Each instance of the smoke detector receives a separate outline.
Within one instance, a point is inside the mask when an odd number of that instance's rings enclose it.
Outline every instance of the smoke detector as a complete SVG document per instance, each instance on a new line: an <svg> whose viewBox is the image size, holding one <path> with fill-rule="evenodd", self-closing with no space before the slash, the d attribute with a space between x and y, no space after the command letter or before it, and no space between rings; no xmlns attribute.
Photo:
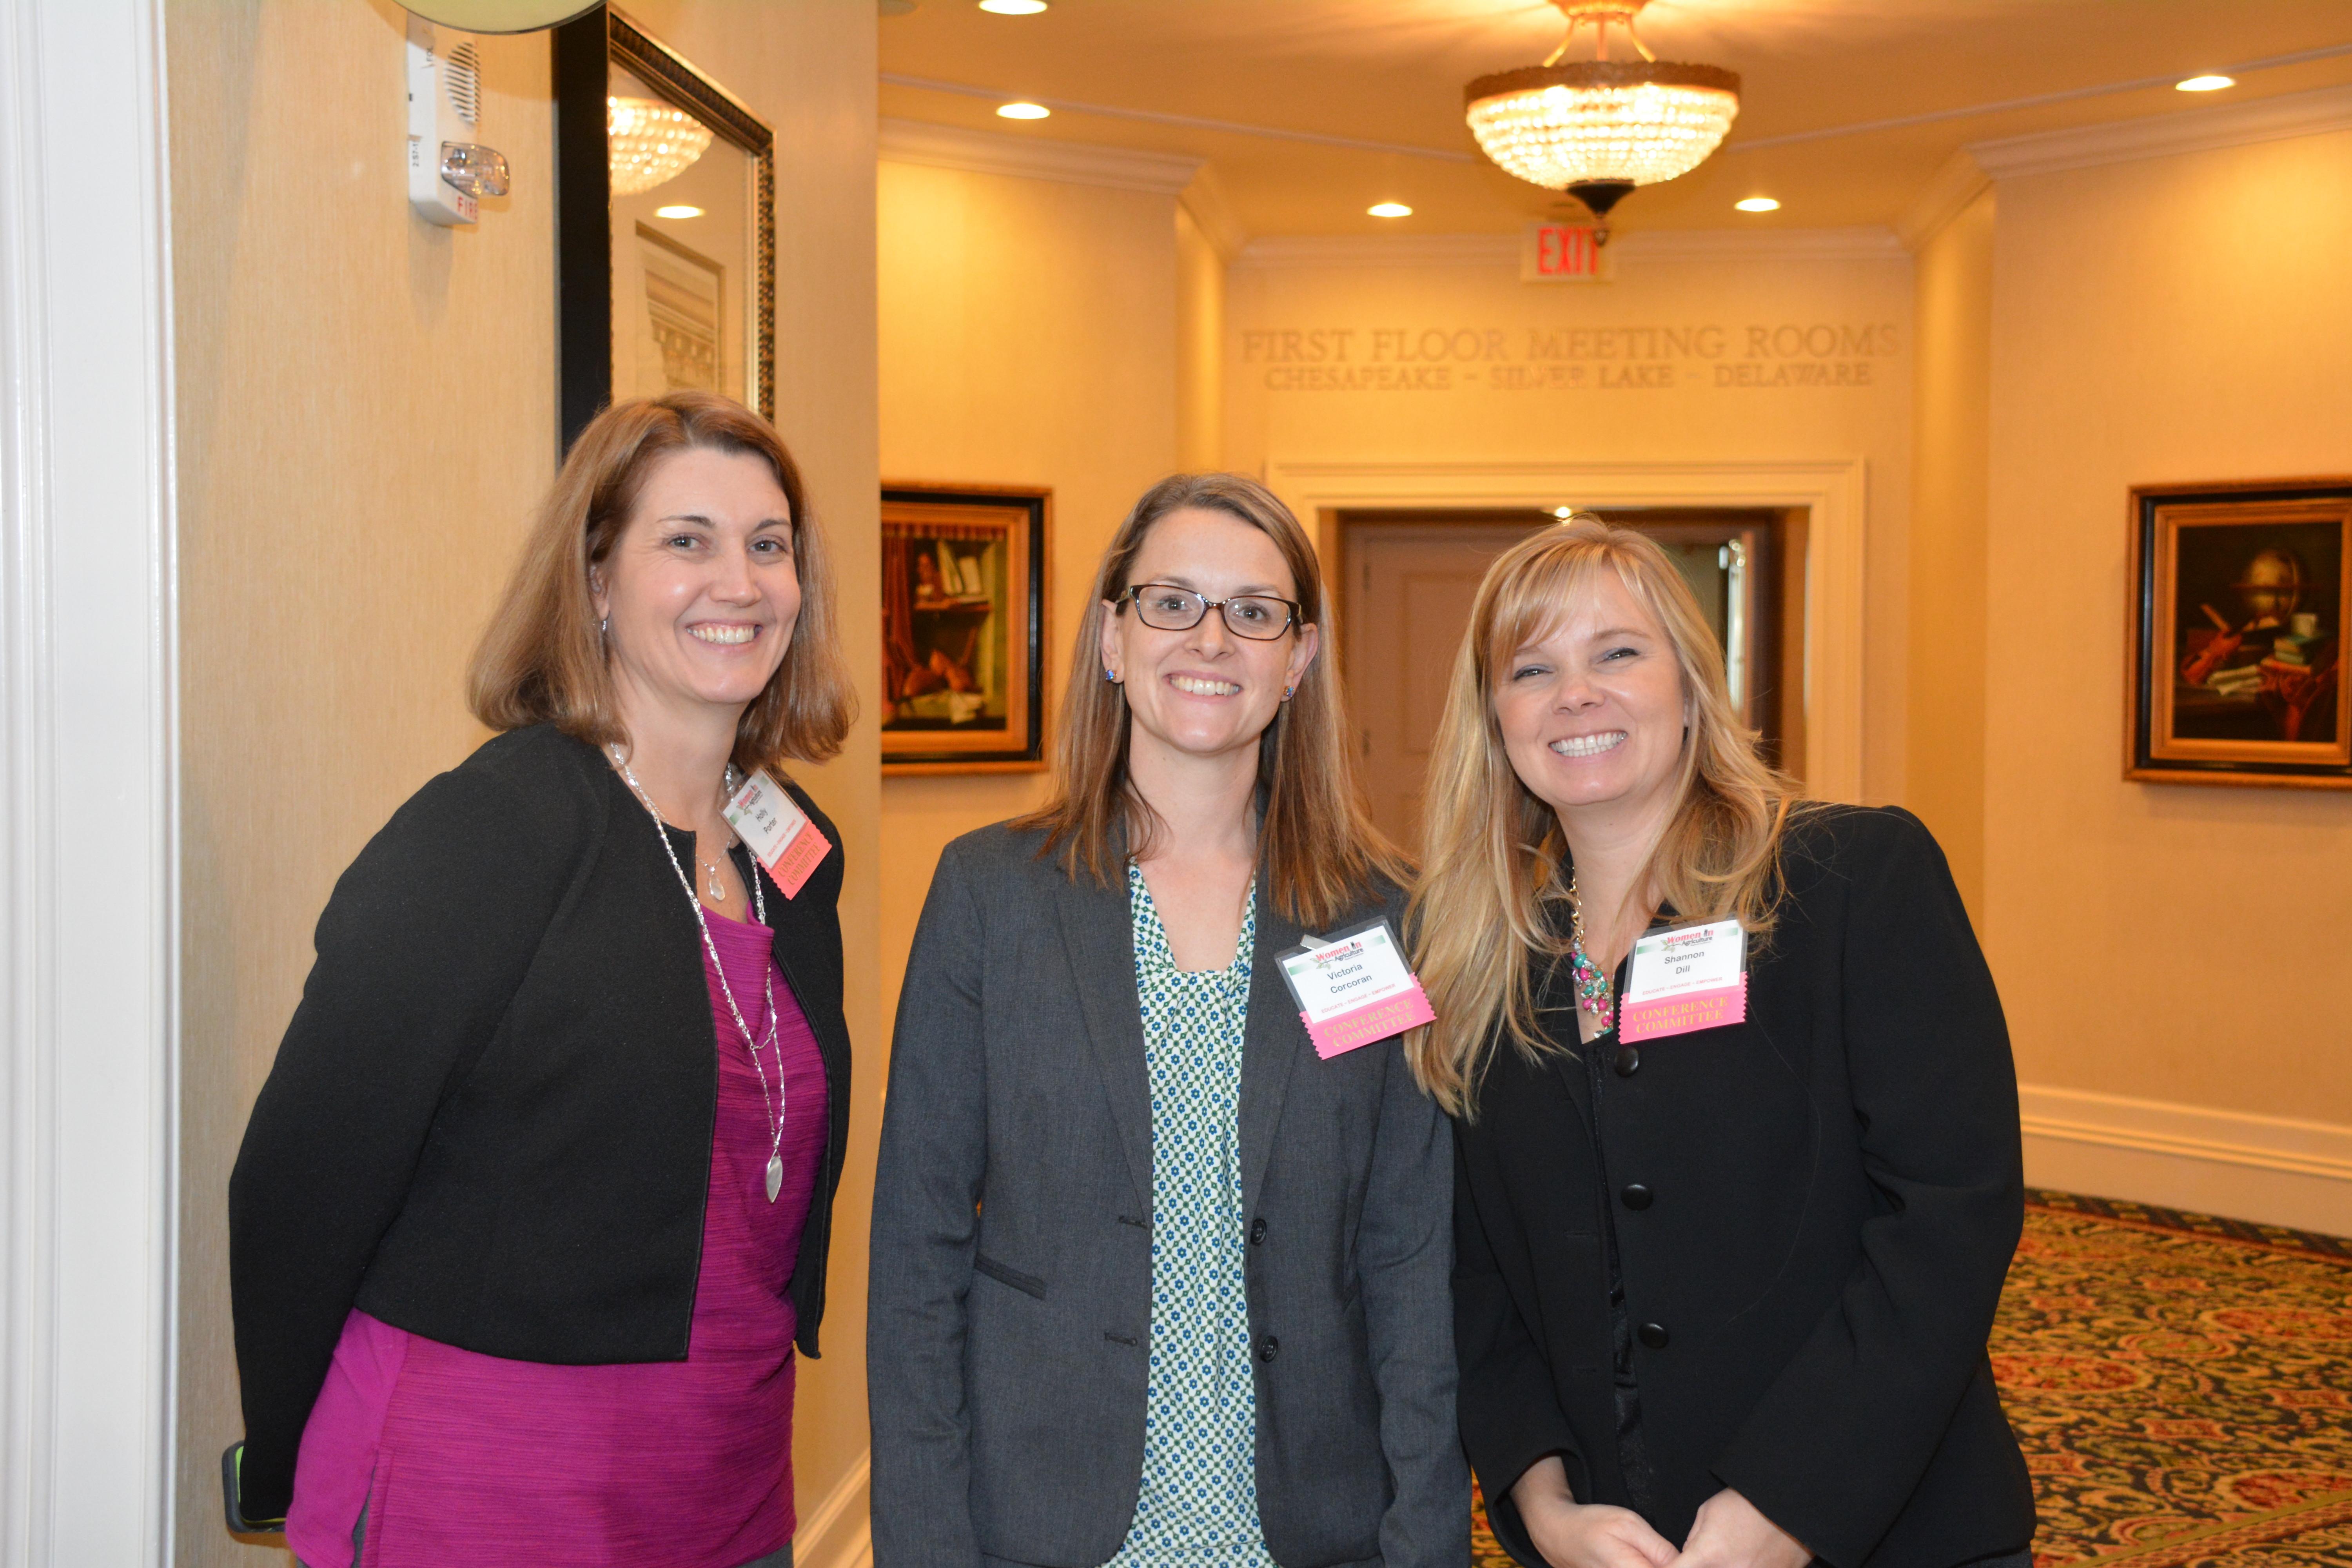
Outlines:
<svg viewBox="0 0 2352 1568"><path fill-rule="evenodd" d="M408 194L413 211L428 221L445 226L470 226L478 222L478 198L506 195L510 174L505 156L478 141L482 105L478 53L474 39L464 34L442 34L432 23L412 14L407 27Z"/></svg>

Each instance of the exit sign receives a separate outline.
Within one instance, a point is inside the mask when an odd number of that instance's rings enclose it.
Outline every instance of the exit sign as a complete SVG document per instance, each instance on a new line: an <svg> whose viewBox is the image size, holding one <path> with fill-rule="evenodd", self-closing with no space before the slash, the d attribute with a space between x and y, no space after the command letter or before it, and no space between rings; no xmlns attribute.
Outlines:
<svg viewBox="0 0 2352 1568"><path fill-rule="evenodd" d="M1597 243L1595 226L1589 224L1538 223L1528 225L1522 248L1522 281L1604 281L1609 275L1605 250Z"/></svg>

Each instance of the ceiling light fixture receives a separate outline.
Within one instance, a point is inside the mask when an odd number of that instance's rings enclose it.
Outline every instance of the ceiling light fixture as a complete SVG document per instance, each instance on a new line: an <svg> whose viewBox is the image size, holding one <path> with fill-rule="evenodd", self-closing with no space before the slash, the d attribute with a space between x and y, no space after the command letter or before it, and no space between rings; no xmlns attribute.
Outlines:
<svg viewBox="0 0 2352 1568"><path fill-rule="evenodd" d="M1777 199L1764 196L1756 196L1739 200L1734 204L1736 210L1751 213L1760 213L1779 210L1780 204Z"/></svg>
<svg viewBox="0 0 2352 1568"><path fill-rule="evenodd" d="M1384 218L1400 218L1412 216L1413 208L1403 204L1395 202L1382 202L1374 205L1367 209L1369 216Z"/></svg>
<svg viewBox="0 0 2352 1568"><path fill-rule="evenodd" d="M688 205L672 205L661 206L656 209L656 216L660 218L675 220L691 219L704 216L704 208Z"/></svg>
<svg viewBox="0 0 2352 1568"><path fill-rule="evenodd" d="M1006 16L1026 16L1039 14L1048 9L1047 0L979 0L979 9L992 14Z"/></svg>
<svg viewBox="0 0 2352 1568"><path fill-rule="evenodd" d="M1001 105L995 111L999 117L1013 120L1025 121L1042 120L1050 117L1051 110L1044 105L1026 101L1017 101Z"/></svg>
<svg viewBox="0 0 2352 1568"><path fill-rule="evenodd" d="M2225 75L2207 74L2189 78L2175 83L2175 89L2187 92L2205 92L2227 89L2236 85L2234 79Z"/></svg>
<svg viewBox="0 0 2352 1568"><path fill-rule="evenodd" d="M1465 88L1466 120L1482 150L1504 170L1532 184L1576 195L1601 223L1595 239L1606 243L1609 211L1633 187L1674 179L1697 166L1720 144L1738 110L1739 77L1717 67L1658 61L1635 33L1633 21L1648 0L1551 0L1568 20L1568 36L1544 64L1478 78ZM1598 58L1559 64L1581 25L1595 27ZM1612 62L1607 57L1609 25L1623 26L1641 59Z"/></svg>
<svg viewBox="0 0 2352 1568"><path fill-rule="evenodd" d="M608 141L612 195L630 196L654 188L680 174L701 156L712 142L712 132L685 111L655 100L611 95L608 99Z"/></svg>

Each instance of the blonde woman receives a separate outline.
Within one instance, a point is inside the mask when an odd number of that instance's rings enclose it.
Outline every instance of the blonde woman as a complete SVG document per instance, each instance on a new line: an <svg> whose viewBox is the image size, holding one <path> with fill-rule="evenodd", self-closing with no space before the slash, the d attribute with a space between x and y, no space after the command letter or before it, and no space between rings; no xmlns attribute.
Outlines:
<svg viewBox="0 0 2352 1568"><path fill-rule="evenodd" d="M1420 970L1438 1018L1410 1047L1419 1079L1455 1120L1461 1428L1498 1535L1519 1562L1558 1568L1948 1568L1962 1563L2024 1564L2035 1519L2027 1474L1994 1390L1986 1340L2021 1218L2020 1138L2012 1068L1999 1001L1940 851L1916 819L1899 810L1800 806L1730 710L1718 644L1670 560L1639 533L1583 517L1544 531L1499 557L1482 585L1455 664L1426 799L1426 874L1413 902ZM1666 1000L1661 942L1635 942L1668 926L1706 987Z"/></svg>
<svg viewBox="0 0 2352 1568"><path fill-rule="evenodd" d="M912 947L898 1019L874 1208L868 1336L876 1568L979 1568L985 1563L1183 1568L1467 1565L1468 1479L1454 1428L1448 1140L1443 1117L1416 1088L1394 1034L1324 1058L1312 1043L1276 960L1301 941L1402 914L1397 865L1357 804L1339 690L1317 652L1329 624L1312 548L1286 508L1248 479L1210 474L1165 479L1139 500L1103 555L1066 692L1055 801L1039 814L959 838L943 855Z"/></svg>

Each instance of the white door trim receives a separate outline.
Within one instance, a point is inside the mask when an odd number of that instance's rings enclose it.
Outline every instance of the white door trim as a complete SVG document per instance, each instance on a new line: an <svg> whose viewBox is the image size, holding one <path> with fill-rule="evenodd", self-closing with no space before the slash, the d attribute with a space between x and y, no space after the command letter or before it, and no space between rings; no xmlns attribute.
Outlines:
<svg viewBox="0 0 2352 1568"><path fill-rule="evenodd" d="M1823 800L1861 801L1864 706L1864 545L1866 498L1865 462L1858 458L1739 462L1400 463L1273 460L1265 468L1267 483L1313 532L1325 509L1371 507L1518 508L1656 506L1802 506L1809 510L1804 649L1805 773L1809 793Z"/></svg>
<svg viewBox="0 0 2352 1568"><path fill-rule="evenodd" d="M7 1063L0 1100L5 1173L0 1226L0 1568L163 1563L170 1558L176 1138L176 784L168 211L162 22L158 0L25 0L0 8L0 994Z"/></svg>

